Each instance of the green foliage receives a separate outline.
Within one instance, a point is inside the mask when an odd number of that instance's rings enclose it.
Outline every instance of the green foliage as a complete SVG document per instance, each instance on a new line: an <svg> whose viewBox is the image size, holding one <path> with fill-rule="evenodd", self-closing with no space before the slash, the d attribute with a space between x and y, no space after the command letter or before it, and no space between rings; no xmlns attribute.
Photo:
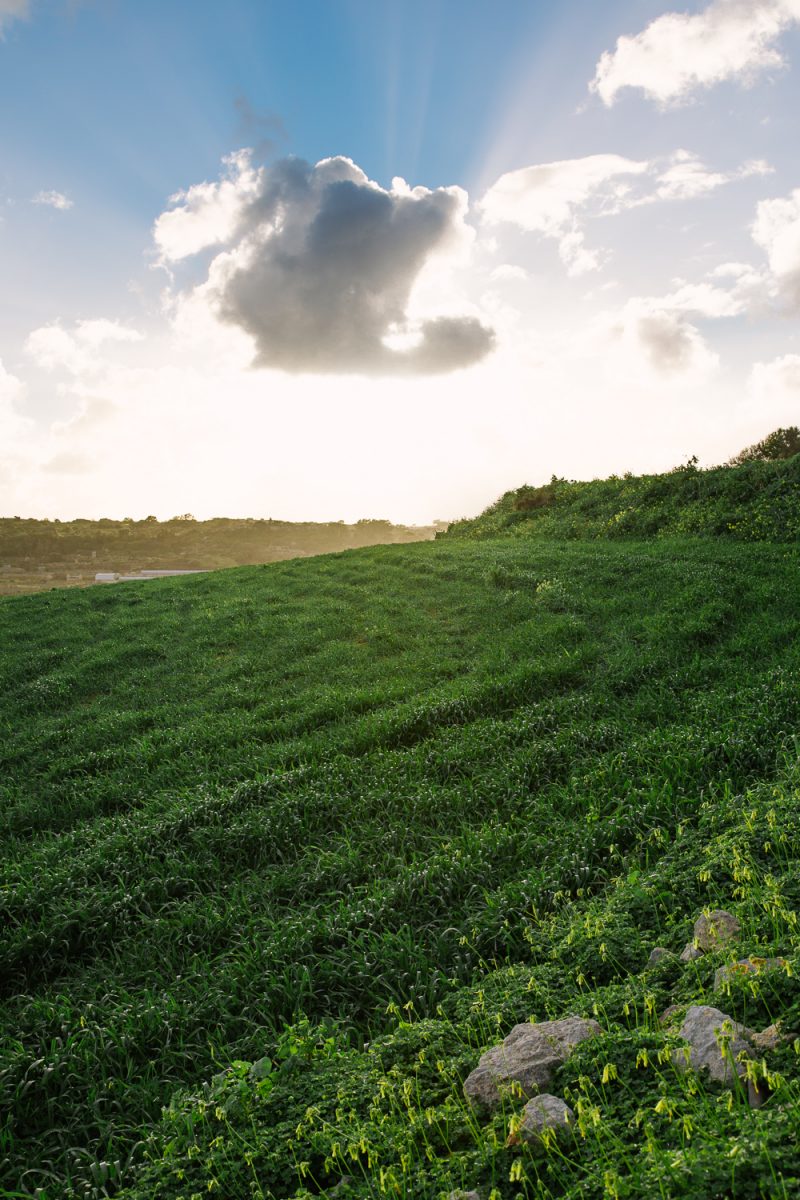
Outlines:
<svg viewBox="0 0 800 1200"><path fill-rule="evenodd" d="M754 461L777 461L789 459L800 453L800 429L796 425L786 428L778 428L761 441L744 449L731 459L729 465L735 466Z"/></svg>
<svg viewBox="0 0 800 1200"><path fill-rule="evenodd" d="M799 1030L797 759L790 734L800 726L800 562L793 547L702 542L453 542L375 549L182 579L0 601L0 722L6 731L0 780L0 997L0 1192L45 1200L163 1200L396 1196L436 1200L458 1187L507 1200L520 1196L749 1195L789 1196L796 1168L797 1057L790 1042L765 1057L775 1093L761 1113L676 1073L657 1057L672 1044L655 1016L670 1003L712 1002L758 1029L779 1017ZM507 1142L520 1106L480 1121L466 1106L460 1084L481 1053L519 1020L596 1013L607 1035L566 1064L554 1085L580 1115L582 1134L571 1149L541 1157ZM653 944L681 950L702 907L732 907L743 924L741 953L783 957L792 971L733 981L724 997L712 993L714 969L732 956L643 969ZM718 1171L720 1145L742 1148Z"/></svg>
<svg viewBox="0 0 800 1200"><path fill-rule="evenodd" d="M758 786L741 798L713 788L691 821L693 848L706 847L694 862L685 853L688 826L677 828L655 864L630 870L604 897L578 897L547 914L528 913L524 918L530 951L526 961L490 971L479 984L451 991L430 1018L418 1019L413 1004L389 1006L395 1025L358 1051L342 1037L304 1022L284 1032L268 1065L237 1062L201 1090L176 1096L146 1146L125 1200L198 1194L305 1198L311 1195L442 1198L460 1187L505 1200L517 1197L738 1197L793 1197L798 1181L799 1042L790 1040L751 1064L753 1076L771 1087L771 1099L761 1112L751 1112L743 1089L729 1091L674 1066L681 1041L657 1015L677 994L680 1012L691 1003L721 1004L737 1021L757 1025L796 1014L800 949L795 906L799 769L794 765L778 785ZM494 1118L473 1113L460 1087L482 1048L499 1040L516 1021L563 1015L565 1011L594 1016L603 1033L579 1046L553 1080L552 1089L567 1100L577 1114L577 1133L571 1145L546 1147L543 1154L511 1141L523 1102L510 1100ZM699 966L683 967L676 957L650 970L641 970L649 939L658 938L677 949L687 930L679 918L685 883L676 864L693 880L694 902L709 909L721 901L733 905L743 921L743 949L780 945L787 956L785 971L749 979L722 995L712 992L713 972L726 955L713 955ZM635 944L635 962L614 961L608 983L587 981L586 962L615 960L618 946ZM716 878L710 864L728 861L730 878Z"/></svg>
<svg viewBox="0 0 800 1200"><path fill-rule="evenodd" d="M478 517L455 522L436 540L477 539L505 536L569 539L723 537L747 541L796 541L800 535L800 455L789 456L796 430L779 430L759 446L767 447L763 454L744 452L738 457L742 465L698 471L695 460L665 475L612 477L583 483L554 478L541 488L523 487L507 493Z"/></svg>

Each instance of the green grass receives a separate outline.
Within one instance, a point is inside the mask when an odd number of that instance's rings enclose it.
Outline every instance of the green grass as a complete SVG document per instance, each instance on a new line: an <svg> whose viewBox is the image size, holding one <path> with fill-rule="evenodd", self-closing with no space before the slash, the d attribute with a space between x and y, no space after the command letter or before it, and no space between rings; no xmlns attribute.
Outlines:
<svg viewBox="0 0 800 1200"><path fill-rule="evenodd" d="M0 1196L189 1200L193 1196L285 1198L311 1195L437 1197L460 1185L518 1196L788 1196L796 1162L796 1058L790 1046L767 1063L776 1091L762 1113L691 1084L657 1061L667 1036L653 1017L659 1007L709 996L713 963L641 971L655 943L681 948L702 905L721 903L741 915L748 949L795 958L798 890L794 735L800 726L800 557L795 546L714 542L576 543L453 539L98 590L62 592L0 602L2 915L0 958ZM568 1063L557 1085L580 1112L584 1136L570 1154L535 1157L505 1145L513 1110L481 1123L465 1107L459 1085L481 1052L516 1020L597 1010L607 1034ZM736 989L720 1006L752 1023L783 1014L800 1029L800 997L792 977ZM741 1170L734 1191L707 1190ZM643 1050L656 1066L635 1068Z"/></svg>
<svg viewBox="0 0 800 1200"><path fill-rule="evenodd" d="M554 477L550 483L538 487L524 486L506 493L478 517L456 522L437 538L468 539L504 536L570 539L669 538L681 537L730 538L742 541L773 541L796 542L800 534L800 454L784 461L749 461L741 465L698 470L693 462L665 474L640 476L626 475L588 481L571 481Z"/></svg>

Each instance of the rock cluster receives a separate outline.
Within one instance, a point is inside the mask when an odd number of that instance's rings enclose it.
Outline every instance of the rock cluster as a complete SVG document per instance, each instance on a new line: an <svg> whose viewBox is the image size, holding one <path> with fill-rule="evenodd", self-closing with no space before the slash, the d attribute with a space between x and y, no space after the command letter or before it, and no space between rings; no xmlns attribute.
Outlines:
<svg viewBox="0 0 800 1200"><path fill-rule="evenodd" d="M549 1085L554 1071L566 1061L573 1047L585 1039L599 1034L602 1030L596 1021L573 1017L568 1017L560 1020L516 1025L503 1042L486 1051L464 1083L464 1092L471 1104L489 1109L496 1108L504 1095L520 1094L528 1098L546 1089Z"/></svg>
<svg viewBox="0 0 800 1200"><path fill-rule="evenodd" d="M555 1070L565 1062L576 1045L603 1032L596 1021L572 1016L557 1020L516 1025L503 1041L485 1052L464 1083L464 1093L473 1107L494 1110L505 1097L527 1099L508 1144L526 1143L535 1148L545 1146L552 1137L561 1139L571 1134L576 1116L563 1099L547 1092ZM719 1009L708 1005L693 1005L686 1010L673 1003L661 1014L661 1025L677 1034L686 1044L673 1050L673 1062L678 1070L702 1072L715 1084L746 1087L750 1104L759 1108L770 1093L765 1081L754 1083L755 1071L747 1066L762 1052L772 1050L789 1037L778 1022L759 1033L740 1024ZM719 909L699 916L695 922L692 939L678 956L685 963L729 945L740 933L740 923L732 913ZM733 977L788 967L785 959L749 957L716 969L714 987L718 990ZM674 955L668 948L656 947L649 953L648 968ZM447 1200L480 1200L476 1191L454 1191Z"/></svg>
<svg viewBox="0 0 800 1200"><path fill-rule="evenodd" d="M751 1106L760 1107L769 1092L764 1083L757 1085L748 1077L747 1060L756 1057L756 1053L775 1049L785 1037L778 1022L759 1033L735 1022L730 1016L711 1006L695 1005L686 1011L678 1029L678 1016L682 1011L679 1006L671 1005L661 1014L661 1024L675 1032L687 1043L686 1047L675 1051L672 1059L679 1069L706 1072L712 1081L730 1086L738 1080L746 1080ZM727 910L717 909L700 915L694 923L693 938L680 953L680 961L689 962L729 945L740 934L740 922ZM714 990L719 991L732 979L787 967L786 960L780 957L762 958L753 956L716 969L714 979ZM646 966L652 967L671 954L662 947L655 947L651 953Z"/></svg>
<svg viewBox="0 0 800 1200"><path fill-rule="evenodd" d="M516 1025L505 1039L485 1052L464 1083L464 1093L472 1106L492 1111L506 1097L528 1097L515 1133L509 1139L509 1146L523 1141L534 1149L545 1146L549 1136L561 1140L570 1133L576 1116L564 1100L544 1090L549 1086L554 1071L566 1061L574 1047L584 1040L601 1034L602 1030L597 1021L571 1016L558 1020ZM476 1191L450 1193L448 1200L480 1200Z"/></svg>

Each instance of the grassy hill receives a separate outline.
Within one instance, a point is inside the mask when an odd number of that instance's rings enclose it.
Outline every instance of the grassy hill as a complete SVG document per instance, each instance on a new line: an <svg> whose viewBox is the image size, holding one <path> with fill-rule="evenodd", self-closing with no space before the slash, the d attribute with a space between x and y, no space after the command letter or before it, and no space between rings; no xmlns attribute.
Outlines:
<svg viewBox="0 0 800 1200"><path fill-rule="evenodd" d="M796 541L800 536L800 454L783 461L747 461L740 465L698 470L693 462L663 475L613 476L608 479L578 482L555 478L540 487L525 486L508 492L477 518L461 520L437 537L453 539L513 536L570 539L678 537L728 537L746 541Z"/></svg>
<svg viewBox="0 0 800 1200"><path fill-rule="evenodd" d="M449 537L442 542L370 549L177 580L44 594L0 601L2 770L0 919L0 1196L145 1200L445 1197L459 1187L499 1200L527 1197L792 1197L800 1186L800 1041L780 1042L754 1068L773 1090L764 1108L671 1064L675 1035L658 1017L669 1004L710 1003L757 1030L780 1018L786 1031L800 1030L798 751L800 720L800 556L797 546L715 540L583 542ZM521 1020L594 1015L604 1033L582 1045L556 1075L553 1088L579 1115L576 1141L540 1152L511 1138L522 1102L511 1100L490 1118L469 1109L461 1085L481 1053ZM654 945L681 951L702 908L726 907L742 922L739 943L687 964L672 956L646 969ZM714 968L745 955L782 956L782 967L714 990Z"/></svg>

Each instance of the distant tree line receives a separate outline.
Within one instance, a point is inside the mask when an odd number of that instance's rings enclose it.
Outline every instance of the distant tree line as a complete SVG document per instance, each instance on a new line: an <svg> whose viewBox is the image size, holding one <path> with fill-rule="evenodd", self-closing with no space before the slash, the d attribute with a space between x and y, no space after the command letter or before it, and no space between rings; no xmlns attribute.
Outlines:
<svg viewBox="0 0 800 1200"><path fill-rule="evenodd" d="M350 525L340 521L326 523L220 518L197 522L188 512L165 522L149 516L143 520L42 520L19 518L0 518L0 569L21 566L30 570L99 572L165 568L217 568L252 564L385 543L401 543L433 539L436 527L395 525L384 519L365 519Z"/></svg>

